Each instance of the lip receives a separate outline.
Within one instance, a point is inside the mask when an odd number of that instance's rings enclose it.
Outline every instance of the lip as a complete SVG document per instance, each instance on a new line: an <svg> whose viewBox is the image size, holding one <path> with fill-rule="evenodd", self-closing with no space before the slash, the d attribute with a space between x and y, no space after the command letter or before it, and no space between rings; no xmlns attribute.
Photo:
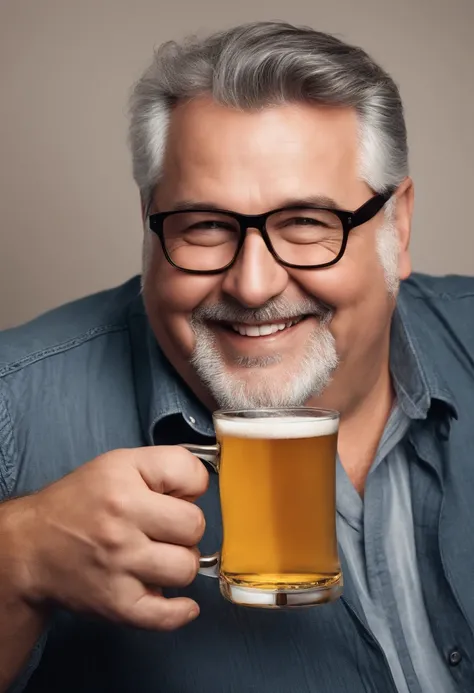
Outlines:
<svg viewBox="0 0 474 693"><path fill-rule="evenodd" d="M251 321L243 323L231 322L218 322L213 324L217 324L226 326L236 324L243 324L247 326L260 326L278 324L282 323L286 324L292 322L296 320L301 321L310 316L307 315L296 315L296 316L277 319L276 320L260 321Z"/></svg>
<svg viewBox="0 0 474 693"><path fill-rule="evenodd" d="M308 324L314 320L314 316L304 316L302 320L292 326L271 334L254 337L241 334L237 332L227 323L214 322L209 324L212 330L222 339L227 341L239 351L247 353L258 351L263 347L265 351L270 347L279 346L283 346L286 341L293 338L300 331L308 328ZM273 322L265 322L253 323L253 325L277 324ZM251 325L252 323L245 323Z"/></svg>
<svg viewBox="0 0 474 693"><path fill-rule="evenodd" d="M244 336L255 338L259 338L287 330L303 320L304 316L298 316L297 318L268 322L257 322L235 323L225 323L225 327ZM267 330L270 326L270 330L268 333Z"/></svg>

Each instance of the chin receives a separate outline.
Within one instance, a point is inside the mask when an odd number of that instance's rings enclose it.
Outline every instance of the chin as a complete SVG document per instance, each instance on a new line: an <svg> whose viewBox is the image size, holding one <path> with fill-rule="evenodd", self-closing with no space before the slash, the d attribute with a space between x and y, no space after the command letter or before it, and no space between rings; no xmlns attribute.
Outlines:
<svg viewBox="0 0 474 693"><path fill-rule="evenodd" d="M312 398L319 396L330 382L331 376L327 369L322 372L309 374L305 368L286 368L284 362L274 362L265 366L256 366L244 365L228 367L222 362L218 368L215 360L210 368L210 363L198 363L194 360L194 366L200 379L204 384L220 408L244 409L263 408L290 408L303 406Z"/></svg>
<svg viewBox="0 0 474 693"><path fill-rule="evenodd" d="M201 330L196 333L196 341L191 363L199 378L211 395L221 408L287 408L303 406L311 399L320 396L329 384L338 364L335 340L326 326L320 326L313 331L299 354L276 353L264 355L234 355L231 359L220 350L218 342L210 330Z"/></svg>

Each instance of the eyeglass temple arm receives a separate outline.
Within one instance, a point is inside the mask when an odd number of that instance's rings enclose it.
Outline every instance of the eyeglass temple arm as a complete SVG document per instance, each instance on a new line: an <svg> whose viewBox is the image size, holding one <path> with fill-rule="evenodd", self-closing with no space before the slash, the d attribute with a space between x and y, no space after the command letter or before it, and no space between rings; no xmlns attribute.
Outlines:
<svg viewBox="0 0 474 693"><path fill-rule="evenodd" d="M352 218L352 226L359 226L365 223L374 217L382 208L392 196L396 188L391 188L384 193L381 193L376 195L370 199L355 212Z"/></svg>

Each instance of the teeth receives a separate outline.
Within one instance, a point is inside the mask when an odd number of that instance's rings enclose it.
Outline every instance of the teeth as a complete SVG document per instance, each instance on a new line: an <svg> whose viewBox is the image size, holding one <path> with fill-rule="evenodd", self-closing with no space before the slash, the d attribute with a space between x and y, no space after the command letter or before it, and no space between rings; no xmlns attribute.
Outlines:
<svg viewBox="0 0 474 693"><path fill-rule="evenodd" d="M285 323L280 323L260 325L255 325L233 324L231 326L233 330L244 336L253 337L266 336L288 328L299 322L303 318L297 318Z"/></svg>
<svg viewBox="0 0 474 693"><path fill-rule="evenodd" d="M244 333L248 336L252 337L256 337L260 336L260 327L255 325L244 327L243 326Z"/></svg>
<svg viewBox="0 0 474 693"><path fill-rule="evenodd" d="M269 335L273 333L274 328L278 329L276 325L263 325L257 328L260 335L264 336L265 335Z"/></svg>

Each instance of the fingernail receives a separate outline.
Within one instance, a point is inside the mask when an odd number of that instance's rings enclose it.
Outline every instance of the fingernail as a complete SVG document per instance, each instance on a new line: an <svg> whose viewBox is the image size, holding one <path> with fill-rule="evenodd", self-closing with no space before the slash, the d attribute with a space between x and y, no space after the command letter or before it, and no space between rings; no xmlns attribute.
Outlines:
<svg viewBox="0 0 474 693"><path fill-rule="evenodd" d="M188 615L188 618L190 621L196 619L198 616L200 612L199 608L197 607L195 607L191 609Z"/></svg>

